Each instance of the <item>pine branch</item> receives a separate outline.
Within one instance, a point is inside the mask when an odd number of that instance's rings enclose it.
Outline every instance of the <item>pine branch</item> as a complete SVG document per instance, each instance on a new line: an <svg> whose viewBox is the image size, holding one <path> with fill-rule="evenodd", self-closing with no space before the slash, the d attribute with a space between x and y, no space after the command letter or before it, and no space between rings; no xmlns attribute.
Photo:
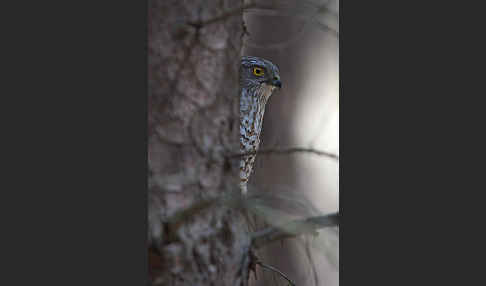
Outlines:
<svg viewBox="0 0 486 286"><path fill-rule="evenodd" d="M306 218L308 219L299 220L291 222L283 226L277 227L270 227L260 231L252 234L252 243L253 247L258 248L264 245L274 241L281 240L298 236L304 234L317 234L317 230L326 227L339 226L339 213L333 213L328 215Z"/></svg>

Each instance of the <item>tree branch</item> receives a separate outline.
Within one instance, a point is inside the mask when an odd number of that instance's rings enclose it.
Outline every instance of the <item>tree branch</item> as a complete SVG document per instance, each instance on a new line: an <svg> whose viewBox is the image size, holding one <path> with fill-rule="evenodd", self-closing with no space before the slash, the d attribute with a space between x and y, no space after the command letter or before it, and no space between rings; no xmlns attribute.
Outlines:
<svg viewBox="0 0 486 286"><path fill-rule="evenodd" d="M288 281L290 285L295 286L296 284L289 278L283 273L274 267L271 266L263 263L259 261L257 261L256 264L262 266L260 267L268 269L277 273Z"/></svg>
<svg viewBox="0 0 486 286"><path fill-rule="evenodd" d="M308 219L294 221L280 227L270 227L252 234L252 243L253 247L258 248L264 245L274 241L289 238L295 237L304 234L316 234L316 230L326 227L339 226L339 213L333 213L328 215L306 218Z"/></svg>
<svg viewBox="0 0 486 286"><path fill-rule="evenodd" d="M200 28L206 25L214 23L242 13L244 10L252 8L257 7L257 3L248 3L250 4L243 5L239 7L225 12L220 15L217 16L209 19L190 22L187 24L196 28Z"/></svg>
<svg viewBox="0 0 486 286"><path fill-rule="evenodd" d="M325 156L335 160L339 160L339 156L335 154L324 151L317 150L312 148L296 147L290 147L288 148L273 148L261 149L257 151L248 152L244 153L240 153L232 155L232 157L241 157L249 155L270 154L281 154L302 153L309 153L321 156Z"/></svg>

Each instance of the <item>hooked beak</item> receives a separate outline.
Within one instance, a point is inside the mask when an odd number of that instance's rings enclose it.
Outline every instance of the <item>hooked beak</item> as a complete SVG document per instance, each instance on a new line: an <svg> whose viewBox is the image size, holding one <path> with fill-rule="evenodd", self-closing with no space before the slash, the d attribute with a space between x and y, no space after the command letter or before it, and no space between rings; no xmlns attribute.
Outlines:
<svg viewBox="0 0 486 286"><path fill-rule="evenodd" d="M279 77L274 77L272 81L271 79L271 85L272 85L279 88L279 90L282 86L282 84Z"/></svg>

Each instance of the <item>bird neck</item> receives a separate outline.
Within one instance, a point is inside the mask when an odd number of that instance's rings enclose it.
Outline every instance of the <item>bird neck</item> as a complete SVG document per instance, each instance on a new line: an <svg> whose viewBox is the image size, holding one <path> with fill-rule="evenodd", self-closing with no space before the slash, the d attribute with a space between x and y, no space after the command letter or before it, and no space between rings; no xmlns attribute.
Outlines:
<svg viewBox="0 0 486 286"><path fill-rule="evenodd" d="M266 104L274 88L268 85L263 84L242 91L242 95L240 98L240 134L246 138L251 142L254 141L256 144L251 145L258 149L259 140L263 122L263 118Z"/></svg>

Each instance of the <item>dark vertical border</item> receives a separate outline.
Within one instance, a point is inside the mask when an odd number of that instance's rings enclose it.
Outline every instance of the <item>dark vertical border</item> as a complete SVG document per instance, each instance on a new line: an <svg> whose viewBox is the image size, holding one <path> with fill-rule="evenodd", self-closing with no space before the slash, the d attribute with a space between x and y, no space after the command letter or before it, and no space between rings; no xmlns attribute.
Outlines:
<svg viewBox="0 0 486 286"><path fill-rule="evenodd" d="M362 284L385 285L381 283L385 278L389 284L396 284L399 280L388 277L394 270L392 265L398 265L390 255L395 250L388 239L390 235L386 231L393 229L393 212L382 212L389 207L387 200L393 191L393 185L387 185L388 174L395 166L390 164L381 165L392 157L395 151L384 142L389 142L385 135L392 133L389 129L384 129L384 124L393 120L390 116L385 115L389 110L387 104L390 100L385 97L386 82L391 70L382 70L384 66L389 67L386 58L387 52L384 48L393 35L385 33L383 29L392 24L382 19L389 16L385 5L366 1L342 1L340 3L340 181L340 286ZM393 97L392 92L388 89L388 96Z"/></svg>
<svg viewBox="0 0 486 286"><path fill-rule="evenodd" d="M8 72L2 83L2 98L11 95L12 102L1 104L11 112L3 122L9 126L9 130L2 128L2 141L11 143L1 161L11 166L2 174L2 182L9 185L2 187L2 259L5 266L0 285L147 285L146 219L147 151L147 1L94 1L60 2L44 1L37 3L20 3L19 7L10 7L2 10L12 18L3 18L10 31L2 34L2 46L10 50L1 53L10 61L2 60L2 65Z"/></svg>
<svg viewBox="0 0 486 286"><path fill-rule="evenodd" d="M473 240L484 241L484 236L472 234L482 222L472 224L476 211L481 210L482 199L468 200L471 194L480 190L484 184L474 182L474 174L484 168L472 166L468 160L481 160L473 146L479 143L484 150L484 143L475 137L478 130L483 130L484 121L474 117L482 112L484 104L474 104L468 95L476 96L483 87L474 88L472 79L482 75L481 71L471 73L468 64L481 66L485 46L476 42L484 26L479 23L483 9L465 5L425 2L416 5L410 2L341 1L340 24L340 198L341 217L340 236L340 285L457 285L484 280L481 270L472 263L469 256L481 257L482 242L472 245ZM463 135L468 129L471 135ZM482 277L475 280L474 275Z"/></svg>
<svg viewBox="0 0 486 286"><path fill-rule="evenodd" d="M91 213L92 208L88 207L89 218L87 222L86 231L95 231L99 235L85 247L92 252L91 258L86 261L86 265L90 265L89 280L99 282L92 284L119 285L148 285L147 230L147 88L147 17L148 1L111 1L111 5L96 3L93 9L97 15L96 20L85 33L96 35L95 39L88 36L86 41L93 40L93 70L91 89L98 91L92 99L92 105L100 105L94 109L100 111L87 126L96 130L95 134L88 131L86 136L94 135L96 144L93 151L96 159L92 162L95 166L91 180L93 188L90 193L92 205L98 205L95 212Z"/></svg>

